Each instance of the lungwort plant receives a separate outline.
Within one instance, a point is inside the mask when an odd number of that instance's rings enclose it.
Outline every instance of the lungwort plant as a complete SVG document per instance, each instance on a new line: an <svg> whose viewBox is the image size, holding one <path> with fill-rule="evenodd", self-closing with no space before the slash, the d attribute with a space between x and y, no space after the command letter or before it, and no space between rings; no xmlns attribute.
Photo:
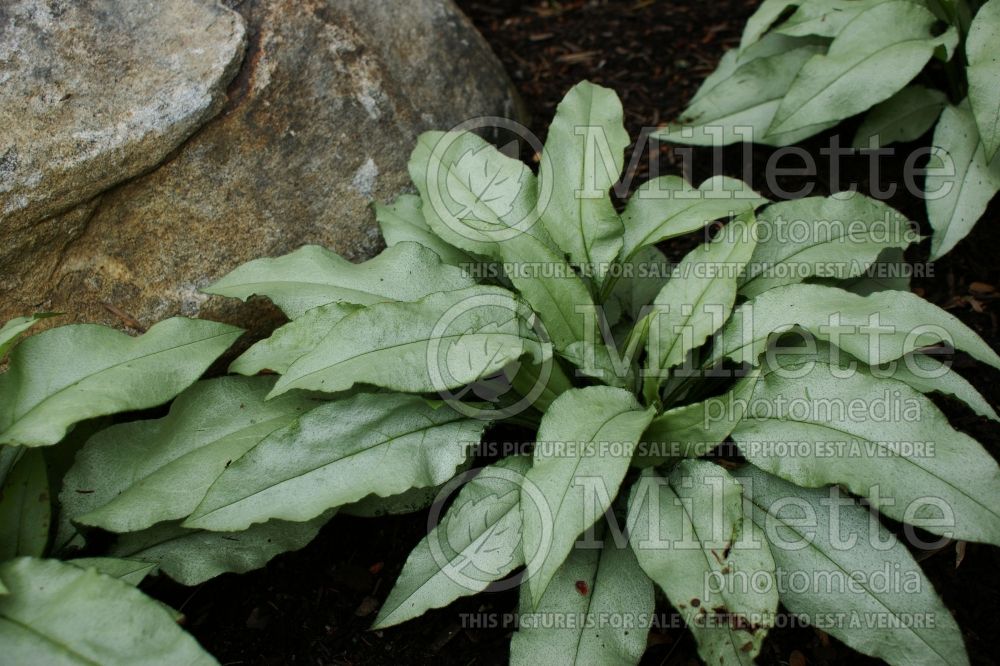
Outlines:
<svg viewBox="0 0 1000 666"><path fill-rule="evenodd" d="M1000 544L998 467L981 445L951 427L925 393L949 394L989 419L998 415L938 354L954 346L997 368L1000 358L959 321L910 292L899 271L901 252L914 238L908 221L883 204L858 195L769 204L740 182L719 177L694 186L672 175L645 183L619 212L610 196L629 141L615 93L584 82L569 92L552 123L537 174L471 133L431 132L421 136L409 165L419 195L406 195L376 213L389 248L372 260L355 265L317 246L244 265L207 289L229 297L269 297L291 321L235 359L227 376L197 380L241 333L228 325L184 319L163 321L136 339L98 326L69 326L39 333L14 347L0 382L0 440L2 451L0 646L13 661L211 663L175 622L177 614L135 589L143 577L157 572L188 585L263 566L274 554L303 547L336 512L365 515L430 508L430 530L414 548L380 610L374 627L393 626L480 591L520 585L520 622L511 644L512 663L637 663L644 651L661 592L690 629L707 664L752 663L783 607L863 652L897 664L967 664L960 631L908 549L877 515L954 539ZM720 218L716 234L673 266L656 247L658 242L704 228ZM169 412L108 424L107 416L171 401ZM32 319L10 322L0 335L4 353Z"/></svg>
<svg viewBox="0 0 1000 666"><path fill-rule="evenodd" d="M932 259L947 253L970 231L1000 187L1000 58L1000 0L765 0L747 22L739 47L725 53L716 71L708 77L677 122L656 135L665 140L696 145L721 145L744 141L784 147L828 129L847 118L865 113L852 142L855 150L877 150L891 143L917 140L934 126L931 157L924 185L927 213L934 232L931 249Z"/></svg>

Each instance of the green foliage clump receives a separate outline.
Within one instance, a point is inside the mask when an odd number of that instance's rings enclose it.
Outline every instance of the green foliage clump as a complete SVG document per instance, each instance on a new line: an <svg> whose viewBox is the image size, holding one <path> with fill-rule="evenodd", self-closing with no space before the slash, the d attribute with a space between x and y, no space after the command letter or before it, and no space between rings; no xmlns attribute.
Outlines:
<svg viewBox="0 0 1000 666"><path fill-rule="evenodd" d="M739 47L727 52L675 123L656 135L663 140L696 145L717 145L745 141L785 147L826 130L855 115L865 114L852 142L855 150L876 150L893 143L917 140L933 127L933 151L924 185L927 214L934 232L930 254L935 260L949 251L971 231L1000 187L1000 60L996 54L1000 36L1000 0L928 0L765 0L747 22ZM944 75L936 73L934 63L943 63Z"/></svg>
<svg viewBox="0 0 1000 666"><path fill-rule="evenodd" d="M1000 469L979 443L954 429L925 393L946 392L992 420L998 417L976 390L934 355L945 342L997 368L1000 357L958 320L913 294L897 269L914 235L907 220L885 205L856 194L771 204L738 181L718 177L696 186L669 175L640 186L620 212L610 197L629 141L615 93L584 82L568 93L551 127L537 174L471 133L423 134L409 164L418 192L376 209L388 249L358 265L316 246L241 266L206 291L231 297L272 299L291 321L235 359L227 376L197 379L241 334L230 325L173 318L134 338L97 326L69 326L43 332L15 346L0 381L0 442L4 476L0 515L0 645L23 660L211 662L174 623L174 613L134 589L147 574L160 573L188 585L261 566L278 553L303 547L336 512L369 515L431 508L432 529L414 548L374 623L393 626L490 587L520 585L520 625L511 643L511 662L636 663L644 652L659 590L689 625L706 664L752 663L780 605L863 652L898 664L967 663L960 630L907 549L872 512L956 539L1000 544ZM721 220L719 231L674 266L654 245ZM108 423L107 416L173 401L166 416ZM877 590L866 583L887 566L909 586ZM19 319L0 330L3 353L32 321ZM796 574L815 584L788 584Z"/></svg>

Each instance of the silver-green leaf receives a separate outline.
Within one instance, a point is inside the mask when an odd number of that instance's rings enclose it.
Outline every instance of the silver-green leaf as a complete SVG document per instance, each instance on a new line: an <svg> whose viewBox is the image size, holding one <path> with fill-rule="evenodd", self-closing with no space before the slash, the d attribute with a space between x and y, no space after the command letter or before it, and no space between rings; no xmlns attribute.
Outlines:
<svg viewBox="0 0 1000 666"><path fill-rule="evenodd" d="M738 220L726 226L712 242L706 243L691 251L676 268L673 276L654 299L647 348L647 380L653 381L664 376L664 371L681 363L689 351L703 345L708 338L726 322L732 312L741 275L755 248L756 240L751 212L750 221Z"/></svg>
<svg viewBox="0 0 1000 666"><path fill-rule="evenodd" d="M1000 0L989 0L980 7L971 24L966 41L967 75L969 90L969 99L985 149L985 159L992 160L1000 148L1000 56L997 52L997 45L1000 40Z"/></svg>
<svg viewBox="0 0 1000 666"><path fill-rule="evenodd" d="M274 377L223 377L197 383L177 398L168 415L160 419L128 422L107 428L91 438L77 455L75 463L65 476L60 497L64 512L76 523L121 533L142 530L160 522L186 518L199 504L211 486L227 467L274 432L283 428L320 403L293 392L265 402L265 397L274 385Z"/></svg>
<svg viewBox="0 0 1000 666"><path fill-rule="evenodd" d="M713 353L715 360L727 357L739 362L757 365L771 335L801 326L818 339L829 341L869 365L879 365L901 357L920 348L944 341L994 367L1000 368L1000 357L974 332L952 315L910 292L880 291L863 297L827 285L795 284L773 288L739 306L719 335Z"/></svg>
<svg viewBox="0 0 1000 666"><path fill-rule="evenodd" d="M761 239L754 250L746 276L741 279L739 293L747 297L754 297L774 287L801 282L809 277L842 280L862 275L886 249L906 247L919 237L906 218L888 205L857 193L827 197L810 197L772 204L759 213L756 237Z"/></svg>
<svg viewBox="0 0 1000 666"><path fill-rule="evenodd" d="M0 361L3 361L9 351L16 343L20 335L28 330L38 323L41 319L57 316L54 314L45 313L26 317L21 317L13 319L4 324L0 329Z"/></svg>
<svg viewBox="0 0 1000 666"><path fill-rule="evenodd" d="M514 666L526 666L538 664L592 664L630 666L638 663L645 651L649 626L654 609L654 592L652 583L639 567L630 546L620 548L606 538L601 549L575 549L560 566L538 605L534 608L528 586L522 585L520 599L521 625L511 638L510 663ZM549 618L578 618L580 622L555 625Z"/></svg>
<svg viewBox="0 0 1000 666"><path fill-rule="evenodd" d="M520 482L530 465L528 457L511 457L483 469L462 488L444 516L410 553L400 575L375 621L375 628L391 626L419 616L430 609L444 607L456 599L482 591L492 582L499 580L524 563L521 540ZM443 489L446 493L457 488L450 485Z"/></svg>
<svg viewBox="0 0 1000 666"><path fill-rule="evenodd" d="M242 265L204 290L206 293L238 298L245 300L255 295L266 296L290 318L295 319L312 308L334 302L343 302L362 305L393 301L413 302L431 293L466 288L476 282L459 268L444 264L435 252L416 243L403 242L388 248L371 260L355 264L324 248L317 246L305 246L283 257L258 259Z"/></svg>
<svg viewBox="0 0 1000 666"><path fill-rule="evenodd" d="M741 39L739 50L743 51L759 41L765 34L779 19L785 13L801 4L801 0L764 0L747 21Z"/></svg>
<svg viewBox="0 0 1000 666"><path fill-rule="evenodd" d="M157 568L156 563L108 557L89 557L67 560L67 563L83 569L94 569L99 573L113 577L133 586L139 585L146 577L154 572Z"/></svg>
<svg viewBox="0 0 1000 666"><path fill-rule="evenodd" d="M860 150L878 148L897 142L907 142L917 140L934 125L947 103L947 96L940 91L917 85L909 85L888 99L876 105L868 112L853 139L853 147Z"/></svg>
<svg viewBox="0 0 1000 666"><path fill-rule="evenodd" d="M374 204L375 215L386 243L389 247L408 242L415 242L435 252L444 263L455 266L476 263L476 257L447 243L433 232L425 220L421 209L422 203L419 195L405 194L400 196L390 205Z"/></svg>
<svg viewBox="0 0 1000 666"><path fill-rule="evenodd" d="M251 376L266 370L284 374L295 361L315 349L337 323L348 315L358 310L360 306L344 303L332 303L310 309L297 318L275 330L271 336L253 345L230 365L229 372Z"/></svg>
<svg viewBox="0 0 1000 666"><path fill-rule="evenodd" d="M621 262L622 275L616 281L609 297L604 303L608 324L615 325L623 315L628 317L633 321L638 321L641 317L643 310L655 297L667 282L672 270L671 262L663 253L654 246L645 246L633 254L632 259Z"/></svg>
<svg viewBox="0 0 1000 666"><path fill-rule="evenodd" d="M184 528L175 522L162 523L145 530L121 535L109 552L113 556L152 566L183 585L193 586L225 573L243 573L263 567L278 554L301 549L313 540L332 515L331 510L305 522L270 521L235 532L215 532Z"/></svg>
<svg viewBox="0 0 1000 666"><path fill-rule="evenodd" d="M537 179L525 164L501 152L472 132L426 132L419 137L408 164L410 176L421 195L423 216L431 230L445 242L469 252L495 259L500 258L500 246L525 234L556 249L539 218Z"/></svg>
<svg viewBox="0 0 1000 666"><path fill-rule="evenodd" d="M907 292L911 291L910 282L912 271L910 264L906 261L904 251L897 248L889 248L881 252L875 260L858 276L841 280L818 278L811 279L811 283L837 287L858 295L865 296L881 291L898 291Z"/></svg>
<svg viewBox="0 0 1000 666"><path fill-rule="evenodd" d="M985 147L980 138L977 125L967 102L957 106L948 106L944 111L934 133L933 145L945 152L944 156L936 155L932 158L924 185L929 222L934 230L931 246L931 259L939 258L954 248L956 244L970 232L975 224L985 212L990 201L1000 189L1000 157L994 157L992 161L987 161Z"/></svg>
<svg viewBox="0 0 1000 666"><path fill-rule="evenodd" d="M23 452L0 488L0 561L20 556L42 557L48 543L51 518L51 503L49 486L44 457L41 450L30 449Z"/></svg>
<svg viewBox="0 0 1000 666"><path fill-rule="evenodd" d="M292 363L275 387L273 396L295 388L335 393L362 383L405 392L438 392L458 388L495 373L528 353L538 362L545 362L551 354L551 347L536 341L529 326L530 315L525 305L510 292L498 287L479 286L463 290L432 294L415 303L383 303L364 308L340 320L314 349Z"/></svg>
<svg viewBox="0 0 1000 666"><path fill-rule="evenodd" d="M238 328L214 322L181 318L173 318L158 323L141 336L134 338L109 328L95 325L74 325L49 330L28 339L13 350L8 371L0 376L0 444L43 446L58 443L74 423L93 417L152 407L168 401L195 381L243 332Z"/></svg>
<svg viewBox="0 0 1000 666"><path fill-rule="evenodd" d="M315 408L290 425L269 435L221 473L183 526L216 531L236 531L273 519L307 521L332 508L360 500L372 493L388 498L414 487L434 486L448 480L478 442L487 422L468 418L443 405L434 406L418 396L398 394L359 394Z"/></svg>
<svg viewBox="0 0 1000 666"><path fill-rule="evenodd" d="M506 263L518 270L508 276L521 295L541 317L554 346L561 351L585 337L586 321L575 309L593 302L585 282L573 271L539 219L552 188L539 194L537 180L525 164L502 153L476 135L468 132L427 132L421 136L409 162L411 178L421 194L424 217L435 234L456 247Z"/></svg>
<svg viewBox="0 0 1000 666"><path fill-rule="evenodd" d="M697 189L678 176L663 176L645 183L639 187L629 200L624 211L625 237L622 255L626 261L633 258L640 249L703 228L714 220L748 212L767 202L742 181L722 176L706 179Z"/></svg>
<svg viewBox="0 0 1000 666"><path fill-rule="evenodd" d="M540 192L550 193L549 197L540 201L542 221L551 237L570 258L573 263L590 268L599 281L622 246L623 226L611 200L610 189L618 180L624 165L624 152L631 141L623 124L624 114L620 100L613 90L584 81L573 87L562 100L550 125L539 168L538 187Z"/></svg>
<svg viewBox="0 0 1000 666"><path fill-rule="evenodd" d="M760 373L758 369L739 379L731 389L721 396L711 397L701 401L668 409L654 418L643 435L641 453L633 461L633 465L641 467L659 465L676 458L697 458L705 455L725 440L744 416Z"/></svg>
<svg viewBox="0 0 1000 666"><path fill-rule="evenodd" d="M884 0L803 0L789 18L775 27L774 32L790 36L798 36L815 35L825 37L836 37L860 13Z"/></svg>
<svg viewBox="0 0 1000 666"><path fill-rule="evenodd" d="M849 374L819 362L806 366L804 372L770 372L759 381L746 415L731 434L746 459L756 466L805 488L838 483L857 495L868 498L872 506L888 516L952 538L1000 544L1000 467L976 440L952 428L945 416L931 401L905 383L888 378L878 379L859 367Z"/></svg>
<svg viewBox="0 0 1000 666"><path fill-rule="evenodd" d="M778 607L778 591L775 582L775 562L759 530L743 517L741 486L722 467L706 461L683 460L665 480L651 470L646 470L632 491L629 509L629 538L640 567L664 592L685 620L697 641L700 655L706 664L751 664L758 652ZM741 586L742 579L753 577L755 586Z"/></svg>
<svg viewBox="0 0 1000 666"><path fill-rule="evenodd" d="M995 420L1000 420L1000 416L979 392L949 364L924 353L914 352L881 366L869 367L868 371L877 378L888 377L905 383L923 394L936 393L950 396L963 402L979 415ZM842 350L822 341L816 341L814 345L803 347L782 346L775 348L774 367L799 366L812 360L848 370L858 367L858 361Z"/></svg>
<svg viewBox="0 0 1000 666"><path fill-rule="evenodd" d="M786 582L780 592L781 602L791 613L808 622L822 621L823 630L864 654L883 659L894 666L965 665L969 663L959 627L905 546L862 506L840 495L836 489L803 489L748 465L737 473L746 498L747 520L754 522L770 542L771 553ZM793 576L809 582L805 585L789 583ZM893 582L878 583L882 575Z"/></svg>
<svg viewBox="0 0 1000 666"><path fill-rule="evenodd" d="M950 50L957 44L958 34L953 26L937 37L931 32L937 18L926 8L906 0L890 0L878 3L858 15L836 37L825 55L817 55L804 64L775 113L767 135L783 134L825 123L836 122L861 112L889 98L908 84L923 68L940 45Z"/></svg>
<svg viewBox="0 0 1000 666"><path fill-rule="evenodd" d="M572 550L577 537L600 518L616 494L629 466L635 447L654 414L653 409L644 410L629 391L605 386L593 386L564 392L552 403L541 420L531 468L526 475L526 488L522 490L522 509L525 557L528 562L528 585L535 605L540 601L556 571ZM537 507L539 491L547 506ZM532 557L539 550L545 550L544 558Z"/></svg>
<svg viewBox="0 0 1000 666"><path fill-rule="evenodd" d="M218 664L194 640L179 627L168 610L127 583L112 577L57 561L22 558L0 564L0 574L10 592L0 597L0 642L4 647L4 659L11 664L182 664L194 666Z"/></svg>
<svg viewBox="0 0 1000 666"><path fill-rule="evenodd" d="M712 76L703 87L675 124L671 124L653 135L664 141L685 144L716 146L742 142L753 142L768 145L788 145L818 133L834 125L836 121L820 122L787 132L778 132L772 127L776 112L805 64L825 51L821 45L806 43L785 51L741 61L738 55L724 56L731 64L731 71L722 72L728 76Z"/></svg>

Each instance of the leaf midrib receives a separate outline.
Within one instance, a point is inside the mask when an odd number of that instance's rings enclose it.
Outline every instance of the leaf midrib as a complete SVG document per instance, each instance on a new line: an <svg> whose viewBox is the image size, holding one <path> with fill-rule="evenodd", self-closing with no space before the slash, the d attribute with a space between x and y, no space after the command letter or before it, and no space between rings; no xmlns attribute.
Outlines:
<svg viewBox="0 0 1000 666"><path fill-rule="evenodd" d="M704 547L705 541L701 539L697 526L689 509L688 503L680 502L683 514L687 519L695 536L703 547L699 549L706 563L706 569L711 575L715 570ZM735 633L731 628L727 628L726 633L732 647L734 654L739 655L741 651L735 643ZM721 594L726 601L727 608L735 604L730 604L728 596L724 590ZM680 496L674 488L673 490L674 496L680 498ZM673 486L668 479L668 485ZM731 538L735 538L735 533Z"/></svg>
<svg viewBox="0 0 1000 666"><path fill-rule="evenodd" d="M924 467L911 458L900 454L888 448L886 442L877 442L857 434L832 425L828 422L823 422L807 419L797 419L775 418L768 419L748 418L743 421L754 421L764 423L768 422L806 424L839 433L855 440L869 443L892 454L894 458L906 461L930 476L942 482L970 500L974 504L983 508L988 513L1000 519L1000 514L970 495L961 488L948 480L939 476L932 471Z"/></svg>
<svg viewBox="0 0 1000 666"><path fill-rule="evenodd" d="M669 231L667 237L651 242L650 239L657 235L658 230L663 228L679 217L691 211L695 208L706 202L705 198L699 197L687 206L670 214L663 220L654 224L652 230L644 234L639 240L630 250L630 255L628 259L632 258L638 250L645 246L654 244L669 237ZM699 188L693 188L687 192L704 194L704 191ZM708 225L709 220L704 222Z"/></svg>
<svg viewBox="0 0 1000 666"><path fill-rule="evenodd" d="M260 282L248 282L209 290L205 292L230 297L241 297L235 291L247 292L251 295L265 295L270 297L264 289L278 287L283 290L287 289L293 291L301 287L328 289L350 295L360 295L368 298L361 299L357 304L371 304L372 296L380 302L394 300L391 296L372 291L344 286L335 283L315 282L296 280L281 281L280 279ZM330 301L319 305L325 305L339 302L356 303L346 298L342 298L338 300Z"/></svg>
<svg viewBox="0 0 1000 666"><path fill-rule="evenodd" d="M43 398L20 415L16 415L11 424L0 436L1 438L27 418L36 410L40 408L61 394L79 385L104 373L111 372L131 363L142 362L158 355L173 352L188 347L202 344L226 336L237 335L239 331L230 330L221 333L150 353L129 358L100 369L56 390Z"/></svg>
<svg viewBox="0 0 1000 666"><path fill-rule="evenodd" d="M428 337L389 345L359 352L351 356L339 359L330 364L304 374L294 376L283 388L294 388L296 383L315 375L327 372L340 365L359 360L368 355L391 351L414 345L425 345L431 342L445 342L458 339L505 337L514 338L522 342L530 342L516 333L478 333L459 333L432 338ZM292 367L300 361L314 354L319 354L318 349L308 352L293 363L285 377L289 376ZM520 352L524 354L524 344ZM492 358L496 358L495 354Z"/></svg>
<svg viewBox="0 0 1000 666"><path fill-rule="evenodd" d="M134 478L132 483L104 504L80 516L79 520L88 524L84 520L87 516L96 512L106 510L108 506L115 504L123 496L137 489L139 485L160 474L168 471L177 464L201 453L207 449L226 441L246 437L248 432L259 427L266 428L279 421L281 423L256 439L258 444L272 434L281 429L302 415L302 413L280 415L260 422L243 427L214 438L167 461L164 464ZM183 519L184 515L178 516L157 517L157 522L161 520ZM140 493L140 498L147 501L151 499L144 493ZM129 504L136 502L135 498L128 498ZM129 506L130 511L134 511L133 507ZM246 450L251 450L256 444Z"/></svg>
<svg viewBox="0 0 1000 666"><path fill-rule="evenodd" d="M817 122L788 129L782 129L808 105L815 101L819 95L833 87L843 78L874 57L892 49L916 42L925 43L933 54L933 45L926 42L933 42L935 38L921 37L896 41L882 47L849 64L847 68L830 80L818 91L812 94L775 126L773 120L764 137L797 131ZM808 62L808 60L788 89L792 89ZM832 56L828 54L823 55L824 58L839 59L839 54Z"/></svg>
<svg viewBox="0 0 1000 666"><path fill-rule="evenodd" d="M94 666L103 666L98 662L94 661L76 651L68 645L57 639L9 615L0 615L0 622L7 622L16 627L40 639L46 643L69 655L74 659L78 660L83 663Z"/></svg>
<svg viewBox="0 0 1000 666"><path fill-rule="evenodd" d="M291 476L275 481L248 494L242 496L236 500L216 507L205 513L197 514L197 508L188 519L200 521L206 517L236 505L260 494L282 485L307 476L332 465L336 465L357 456L372 452L382 447L388 446L401 439L420 433L426 433L436 428L449 426L466 420L456 413L451 420L436 422L429 419L429 423L415 429L395 434L369 446L352 451L340 457L301 471ZM247 453L251 452L257 447L253 447Z"/></svg>
<svg viewBox="0 0 1000 666"><path fill-rule="evenodd" d="M793 526L782 521L783 525L803 538L810 549L814 550L831 563L839 570L849 577L853 577L852 572L847 570L838 562L821 549L806 535L802 533ZM863 588L869 595L873 599L899 620L900 615L886 603L865 584L858 582L859 586ZM942 654L929 642L911 626L905 627L946 663L953 663ZM745 497L756 507L767 515L772 516L768 509L757 503L752 496L748 496L744 493ZM751 512L751 520L761 529L765 529Z"/></svg>
<svg viewBox="0 0 1000 666"><path fill-rule="evenodd" d="M420 582L413 591L402 600L383 618L383 622L389 619L405 605L440 577L443 576L454 582L445 571L444 567L433 568L431 575ZM513 500L509 508L502 513L495 521L487 525L480 531L476 535L461 551L457 552L455 558L448 561L449 565L461 556L469 557L466 554L484 534L505 520L514 513L519 513L520 507L520 500ZM448 525L443 522L440 524L447 530ZM431 608L441 608L440 604ZM425 538L430 539L431 534Z"/></svg>
<svg viewBox="0 0 1000 666"><path fill-rule="evenodd" d="M692 307L690 314L685 317L682 313L681 329L686 328L695 316L697 306L704 304L710 293L715 293L714 288L719 287L724 289L731 287L734 301L739 288L736 279L722 278L711 278L701 281L706 287L700 290ZM659 361L660 366L665 365L670 355L676 347L677 343L684 336L680 334L672 337L670 345L666 352ZM737 245L728 251L720 263L725 264L730 263L734 255L741 248ZM693 340L693 350L702 345L713 332L708 332L701 341ZM729 312L723 317L723 321L727 320L734 304L723 304ZM746 261L740 263L745 265Z"/></svg>

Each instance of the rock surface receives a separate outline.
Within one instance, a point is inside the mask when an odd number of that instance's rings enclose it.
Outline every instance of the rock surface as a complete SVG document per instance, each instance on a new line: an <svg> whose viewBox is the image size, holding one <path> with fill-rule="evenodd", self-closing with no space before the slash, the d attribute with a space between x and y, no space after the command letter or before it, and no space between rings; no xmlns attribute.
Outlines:
<svg viewBox="0 0 1000 666"><path fill-rule="evenodd" d="M222 107L226 87L241 62L245 44L244 23L237 14L210 2L123 3L112 0L57 1L45 0L14 0L0 3L0 169L0 265L8 266L25 246L58 247L78 233L83 212L36 223L90 199L108 187L152 168Z"/></svg>
<svg viewBox="0 0 1000 666"><path fill-rule="evenodd" d="M305 243L320 243L356 260L377 251L380 242L369 205L373 200L386 201L410 187L405 165L419 132L449 126L478 115L513 115L515 108L509 81L488 46L450 0L375 2L368 0L247 0L233 4L247 25L248 47L221 111L151 172L102 193L98 200L31 226L32 246L19 263L39 268L20 270L21 280L0 278L0 321L40 309L68 312L68 318L121 325L133 318L144 327L172 314L201 315L252 326L261 311L230 301L206 297L197 290L247 260L286 253ZM71 229L58 239L43 229ZM0 225L0 239L9 232L7 223Z"/></svg>

